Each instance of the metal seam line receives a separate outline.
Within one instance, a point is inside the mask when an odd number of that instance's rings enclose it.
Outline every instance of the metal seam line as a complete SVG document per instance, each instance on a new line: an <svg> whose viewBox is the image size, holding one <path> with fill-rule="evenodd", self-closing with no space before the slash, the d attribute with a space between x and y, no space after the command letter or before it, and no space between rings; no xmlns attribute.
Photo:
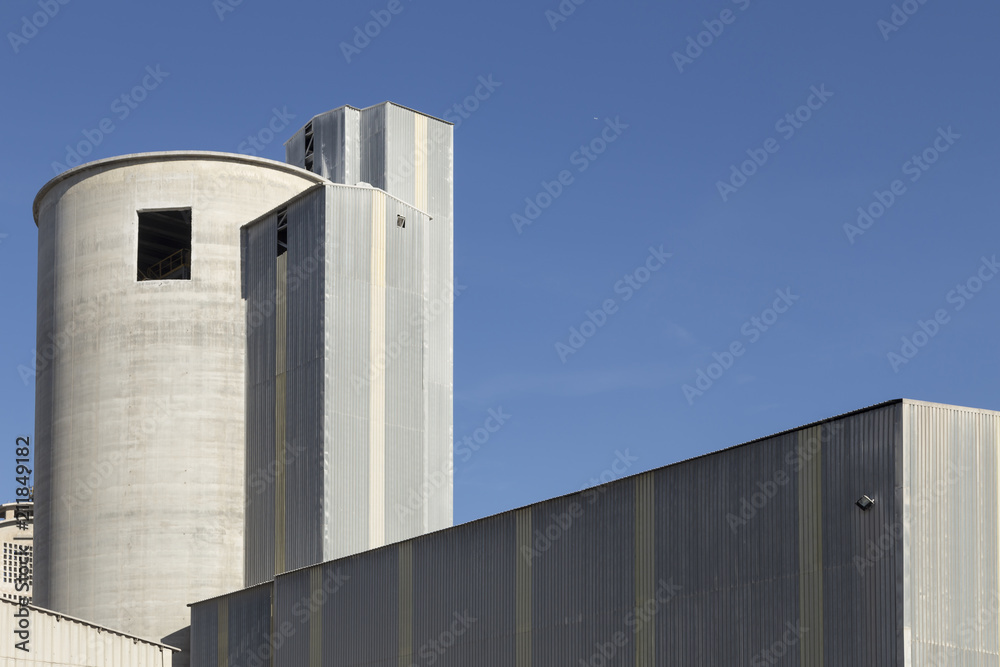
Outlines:
<svg viewBox="0 0 1000 667"><path fill-rule="evenodd" d="M369 386L369 415L370 425L369 448L369 527L369 548L377 548L385 543L385 511L384 507L385 483L385 372L383 360L385 345L385 313L386 303L385 292L386 204L384 195L373 190L372 194L371 247L370 349L371 366L373 370L372 381Z"/></svg>

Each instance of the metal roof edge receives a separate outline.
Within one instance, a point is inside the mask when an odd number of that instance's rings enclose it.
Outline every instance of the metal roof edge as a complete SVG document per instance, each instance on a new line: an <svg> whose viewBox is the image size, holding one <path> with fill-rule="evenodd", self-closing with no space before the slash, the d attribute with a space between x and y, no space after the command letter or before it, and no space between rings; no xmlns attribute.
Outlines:
<svg viewBox="0 0 1000 667"><path fill-rule="evenodd" d="M430 221L434 218L427 212L379 188L368 185L350 185L323 180L327 182L315 184L302 192L297 194L266 212L247 222L241 225L241 229L251 226L258 223L265 218L284 208L304 197L309 195L321 188L331 188L329 187L360 189L368 191L376 191L426 216Z"/></svg>
<svg viewBox="0 0 1000 667"><path fill-rule="evenodd" d="M66 614L43 608L33 604L29 604L28 608L45 615L54 617L58 620L69 620L95 629L138 641L148 644L168 649L175 652L183 652L180 648L168 645L161 642L145 638L105 626ZM4 598L0 598L1 602L14 606L20 606L20 604Z"/></svg>
<svg viewBox="0 0 1000 667"><path fill-rule="evenodd" d="M450 126L454 126L454 123L428 113L388 100L368 106L359 108L349 104L345 104L314 115L304 124L298 127L300 129L306 125L313 122L321 116L345 109L350 109L356 111L365 111L377 107L387 105L392 105L429 118ZM282 145L286 147L293 137L298 133L298 128L293 135L287 140Z"/></svg>

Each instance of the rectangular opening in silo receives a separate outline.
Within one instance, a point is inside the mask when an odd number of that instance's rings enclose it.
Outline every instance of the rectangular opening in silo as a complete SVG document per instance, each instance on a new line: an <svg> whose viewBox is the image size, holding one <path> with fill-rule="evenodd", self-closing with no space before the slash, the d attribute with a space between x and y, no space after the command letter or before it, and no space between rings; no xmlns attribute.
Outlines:
<svg viewBox="0 0 1000 667"><path fill-rule="evenodd" d="M189 280L191 276L191 208L138 211L138 223L137 280Z"/></svg>

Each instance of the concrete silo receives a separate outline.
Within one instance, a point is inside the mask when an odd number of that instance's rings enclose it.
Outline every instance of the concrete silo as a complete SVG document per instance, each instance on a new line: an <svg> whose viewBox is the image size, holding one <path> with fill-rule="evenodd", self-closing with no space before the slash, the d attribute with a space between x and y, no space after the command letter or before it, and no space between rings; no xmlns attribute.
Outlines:
<svg viewBox="0 0 1000 667"><path fill-rule="evenodd" d="M39 236L37 342L43 360L36 375L36 605L183 648L186 643L187 603L241 587L243 580L244 470L245 303L241 298L240 226L326 179L293 166L245 156L205 152L135 154L94 162L63 173L41 189L33 205Z"/></svg>

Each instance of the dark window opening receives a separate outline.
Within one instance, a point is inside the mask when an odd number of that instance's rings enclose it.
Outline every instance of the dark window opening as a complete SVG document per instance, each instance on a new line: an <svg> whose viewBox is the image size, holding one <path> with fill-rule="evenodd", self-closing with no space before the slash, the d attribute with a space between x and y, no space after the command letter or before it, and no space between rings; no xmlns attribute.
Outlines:
<svg viewBox="0 0 1000 667"><path fill-rule="evenodd" d="M287 209L283 209L277 212L277 256L279 257L287 252L288 248L287 224Z"/></svg>
<svg viewBox="0 0 1000 667"><path fill-rule="evenodd" d="M405 217L401 215L397 215L397 227L404 228L405 228L406 221Z"/></svg>
<svg viewBox="0 0 1000 667"><path fill-rule="evenodd" d="M139 227L138 234L137 280L191 280L191 208L138 212Z"/></svg>
<svg viewBox="0 0 1000 667"><path fill-rule="evenodd" d="M305 141L304 162L306 169L312 171L314 163L314 147L313 126L311 121L305 126L304 137Z"/></svg>

